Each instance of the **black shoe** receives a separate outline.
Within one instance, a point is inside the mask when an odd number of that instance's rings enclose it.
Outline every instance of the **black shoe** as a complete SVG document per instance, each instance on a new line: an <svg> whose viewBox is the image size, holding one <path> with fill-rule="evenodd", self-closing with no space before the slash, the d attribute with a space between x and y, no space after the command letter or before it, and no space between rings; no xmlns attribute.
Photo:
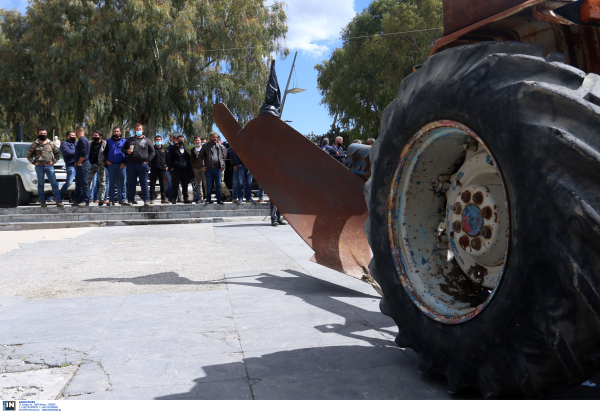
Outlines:
<svg viewBox="0 0 600 412"><path fill-rule="evenodd" d="M199 200L195 203L199 204L203 204L206 202L203 200Z"/></svg>
<svg viewBox="0 0 600 412"><path fill-rule="evenodd" d="M174 205L178 202L176 201L175 201L170 202Z"/></svg>
<svg viewBox="0 0 600 412"><path fill-rule="evenodd" d="M85 205L85 207L89 207L89 202L86 202Z"/></svg>
<svg viewBox="0 0 600 412"><path fill-rule="evenodd" d="M279 220L276 222L280 225L285 225L288 223L286 223L281 220Z"/></svg>
<svg viewBox="0 0 600 412"><path fill-rule="evenodd" d="M217 204L222 205L225 203L222 201L217 201Z"/></svg>
<svg viewBox="0 0 600 412"><path fill-rule="evenodd" d="M131 202L133 205L137 205L138 203L138 201L137 200L133 200L135 201Z"/></svg>
<svg viewBox="0 0 600 412"><path fill-rule="evenodd" d="M193 203L189 200L184 200L183 204L184 203L185 204L189 204Z"/></svg>
<svg viewBox="0 0 600 412"><path fill-rule="evenodd" d="M272 221L271 226L278 226L278 222L274 221Z"/></svg>
<svg viewBox="0 0 600 412"><path fill-rule="evenodd" d="M209 204L213 204L215 202L211 201L209 201L205 203Z"/></svg>

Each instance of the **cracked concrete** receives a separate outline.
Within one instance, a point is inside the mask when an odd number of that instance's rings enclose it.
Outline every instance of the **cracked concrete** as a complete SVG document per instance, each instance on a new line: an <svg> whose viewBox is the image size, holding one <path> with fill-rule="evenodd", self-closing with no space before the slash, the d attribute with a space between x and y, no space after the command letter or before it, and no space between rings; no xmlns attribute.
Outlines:
<svg viewBox="0 0 600 412"><path fill-rule="evenodd" d="M16 248L13 240L3 249L4 233L0 233L0 360L0 398L7 399L429 399L478 398L476 393L448 395L443 380L421 376L417 371L418 355L410 349L397 348L394 342L398 327L378 310L379 296L366 284L308 261L313 253L289 226L274 228L259 222L238 224L150 226L93 229L53 234L50 242L38 233L26 244ZM600 397L600 386L587 385L560 396L573 398ZM17 263L30 258L35 251L37 264L26 272Z"/></svg>

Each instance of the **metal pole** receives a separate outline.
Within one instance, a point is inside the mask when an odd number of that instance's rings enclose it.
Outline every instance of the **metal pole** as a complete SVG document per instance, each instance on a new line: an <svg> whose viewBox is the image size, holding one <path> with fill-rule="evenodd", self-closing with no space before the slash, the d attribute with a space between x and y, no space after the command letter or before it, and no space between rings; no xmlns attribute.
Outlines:
<svg viewBox="0 0 600 412"><path fill-rule="evenodd" d="M282 103L280 110L280 115L281 117L284 106L287 94L288 89L292 75L295 64L296 59L298 51L297 53L296 51L294 58L292 66L288 80L286 86Z"/></svg>

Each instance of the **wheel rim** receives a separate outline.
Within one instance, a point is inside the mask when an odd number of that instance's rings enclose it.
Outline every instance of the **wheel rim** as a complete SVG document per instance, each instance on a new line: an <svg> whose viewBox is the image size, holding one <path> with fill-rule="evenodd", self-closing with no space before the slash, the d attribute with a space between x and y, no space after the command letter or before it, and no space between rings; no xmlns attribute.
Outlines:
<svg viewBox="0 0 600 412"><path fill-rule="evenodd" d="M393 258L400 281L413 302L428 316L439 322L455 324L467 321L478 315L491 301L501 282L508 253L510 230L509 212L505 184L494 157L478 135L466 126L455 121L443 120L427 124L412 137L402 151L392 182L389 199L388 226Z"/></svg>

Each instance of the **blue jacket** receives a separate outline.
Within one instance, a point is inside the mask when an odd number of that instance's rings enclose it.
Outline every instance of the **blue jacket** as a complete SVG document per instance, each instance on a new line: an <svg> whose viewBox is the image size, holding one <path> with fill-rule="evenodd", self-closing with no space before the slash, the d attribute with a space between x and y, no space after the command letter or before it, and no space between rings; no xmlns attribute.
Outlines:
<svg viewBox="0 0 600 412"><path fill-rule="evenodd" d="M104 159L109 161L112 163L124 163L126 155L122 152L122 148L125 144L126 138L122 137L118 141L113 138L108 139L104 155Z"/></svg>
<svg viewBox="0 0 600 412"><path fill-rule="evenodd" d="M335 159L337 151L333 146L328 145L325 145L321 146L322 150L334 157Z"/></svg>
<svg viewBox="0 0 600 412"><path fill-rule="evenodd" d="M74 156L75 161L78 162L80 158L84 157L84 161L89 161L89 156L90 144L88 140L85 136L82 136L78 141L76 145Z"/></svg>
<svg viewBox="0 0 600 412"><path fill-rule="evenodd" d="M75 155L76 143L72 143L68 140L61 143L60 149L66 166L73 166L75 162Z"/></svg>

